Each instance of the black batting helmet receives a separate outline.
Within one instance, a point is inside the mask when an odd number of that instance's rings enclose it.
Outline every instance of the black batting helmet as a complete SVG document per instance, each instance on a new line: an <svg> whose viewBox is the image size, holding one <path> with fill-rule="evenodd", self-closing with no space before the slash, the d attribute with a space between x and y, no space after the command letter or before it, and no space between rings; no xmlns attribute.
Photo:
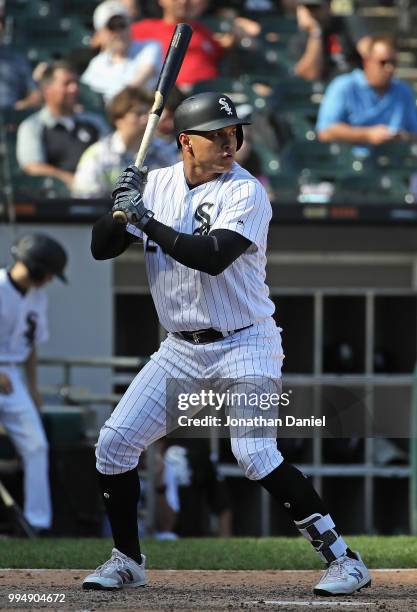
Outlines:
<svg viewBox="0 0 417 612"><path fill-rule="evenodd" d="M243 142L243 132L241 126L250 124L251 123L238 117L235 106L231 99L227 95L217 92L206 92L186 98L177 108L174 115L174 125L178 146L181 147L178 138L181 133L206 132L233 125L237 125L237 150L239 150Z"/></svg>
<svg viewBox="0 0 417 612"><path fill-rule="evenodd" d="M42 234L28 234L20 238L12 247L11 252L15 259L24 263L28 269L30 275L33 280L42 280L46 275L51 274L56 276L64 282L68 282L64 274L64 269L67 262L67 255L64 249L58 242L46 235Z"/></svg>

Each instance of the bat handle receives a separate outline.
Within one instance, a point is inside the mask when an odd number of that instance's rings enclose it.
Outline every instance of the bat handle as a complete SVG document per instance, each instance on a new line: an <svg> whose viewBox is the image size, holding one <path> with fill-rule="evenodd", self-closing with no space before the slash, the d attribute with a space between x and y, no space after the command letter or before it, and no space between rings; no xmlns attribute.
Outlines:
<svg viewBox="0 0 417 612"><path fill-rule="evenodd" d="M119 210L120 211L115 211L113 214L113 219L119 224L125 224L129 221L128 220L124 212Z"/></svg>

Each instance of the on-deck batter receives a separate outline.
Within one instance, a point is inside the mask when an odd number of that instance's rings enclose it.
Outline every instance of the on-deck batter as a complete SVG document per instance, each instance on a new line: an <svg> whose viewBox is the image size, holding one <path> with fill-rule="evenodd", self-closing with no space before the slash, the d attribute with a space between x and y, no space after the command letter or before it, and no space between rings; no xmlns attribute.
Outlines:
<svg viewBox="0 0 417 612"><path fill-rule="evenodd" d="M187 98L175 112L176 133L184 162L147 174L129 166L116 183L113 211L123 211L129 223L118 226L110 213L99 220L93 228L92 253L97 260L118 256L135 240L142 237L150 288L160 322L168 332L168 337L135 378L100 433L96 454L99 477L115 543L111 558L82 581L85 589L114 589L145 584L145 559L140 550L137 525L137 505L140 491L137 467L140 454L148 445L166 434L166 379L232 379L231 392L247 392L255 388L265 393L280 392L283 355L280 333L272 317L274 305L269 298L265 278L267 233L271 215L271 206L264 188L254 177L235 162L234 158L243 141L242 121L238 117L233 103L225 94L210 92ZM231 443L234 455L248 478L259 481L289 513L299 530L313 545L328 567L314 591L317 595L348 594L370 584L370 576L358 553L352 552L339 534L323 502L300 471L283 459L273 434L253 436L241 428L232 432ZM260 406L254 406L253 416L262 412Z"/></svg>
<svg viewBox="0 0 417 612"><path fill-rule="evenodd" d="M43 288L56 275L64 280L63 272L68 258L61 245L48 236L41 234L28 234L20 238L12 248L12 253L16 261L9 270L0 269L0 421L13 441L22 458L24 470L24 516L36 531L51 528L52 514L49 484L48 461L48 444L38 410L41 405L41 398L38 391L36 371L37 359L37 345L48 340L47 305L47 296ZM25 370L26 383L22 377L20 366Z"/></svg>

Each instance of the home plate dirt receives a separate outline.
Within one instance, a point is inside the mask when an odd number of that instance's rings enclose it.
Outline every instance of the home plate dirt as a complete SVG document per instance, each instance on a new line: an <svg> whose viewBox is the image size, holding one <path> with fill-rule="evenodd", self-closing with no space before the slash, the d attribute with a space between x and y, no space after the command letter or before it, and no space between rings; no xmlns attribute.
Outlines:
<svg viewBox="0 0 417 612"><path fill-rule="evenodd" d="M145 611L225 610L284 610L288 612L307 610L390 612L400 612L417 611L417 570L372 570L372 586L350 597L317 598L312 595L312 587L321 575L317 571L206 571L152 570L148 572L149 585L143 588L109 592L81 590L81 581L89 570L0 570L0 609L40 609L92 611L102 609L115 611L129 609ZM52 602L43 601L48 595L52 595Z"/></svg>

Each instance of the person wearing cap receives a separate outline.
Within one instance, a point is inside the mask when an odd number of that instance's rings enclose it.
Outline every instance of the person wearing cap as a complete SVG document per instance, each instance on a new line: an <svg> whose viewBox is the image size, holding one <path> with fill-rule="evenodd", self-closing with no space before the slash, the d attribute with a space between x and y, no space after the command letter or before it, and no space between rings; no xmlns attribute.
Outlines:
<svg viewBox="0 0 417 612"><path fill-rule="evenodd" d="M24 516L37 532L50 529L52 522L52 512L49 482L48 444L39 413L42 403L37 382L37 346L48 340L47 297L44 287L56 276L66 283L64 271L67 261L66 252L58 242L45 234L27 234L20 238L11 249L15 262L9 269L0 269L0 422L12 440L23 462L24 478ZM26 382L21 374L21 367L26 375Z"/></svg>
<svg viewBox="0 0 417 612"><path fill-rule="evenodd" d="M130 18L127 8L116 0L106 0L96 7L93 16L94 30L98 33L102 51L91 60L81 77L81 81L97 92L103 95L106 101L109 100L126 86L139 86L149 90L154 90L162 64L162 56L160 44L154 40L145 42L132 41L130 33Z"/></svg>
<svg viewBox="0 0 417 612"><path fill-rule="evenodd" d="M297 0L297 6L296 13L299 31L289 40L289 55L295 62L294 72L296 76L309 80L327 80L339 74L361 67L363 58L368 52L370 41L369 33L366 24L358 15L336 15L332 13L330 0Z"/></svg>

